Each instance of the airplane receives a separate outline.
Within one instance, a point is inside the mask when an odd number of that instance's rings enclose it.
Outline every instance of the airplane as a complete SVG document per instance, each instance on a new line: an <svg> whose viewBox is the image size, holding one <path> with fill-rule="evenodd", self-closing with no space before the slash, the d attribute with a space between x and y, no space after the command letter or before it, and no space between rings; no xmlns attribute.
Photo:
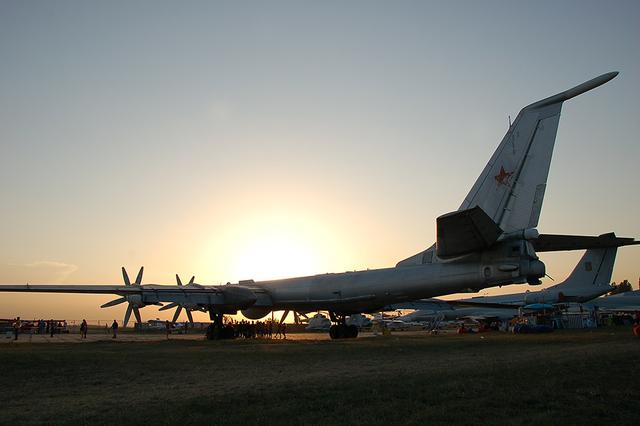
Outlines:
<svg viewBox="0 0 640 426"><path fill-rule="evenodd" d="M331 322L324 314L318 313L309 319L308 324L305 328L305 330L310 331L326 331L328 332L331 326Z"/></svg>
<svg viewBox="0 0 640 426"><path fill-rule="evenodd" d="M496 307L507 306L511 307L516 306L525 307L529 305L536 304L583 303L608 293L613 289L610 283L617 250L617 246L606 248L591 249L587 250L566 280L561 283L539 291L502 295L473 297L469 299L459 300L452 302L458 306L491 306ZM635 241L624 245L635 245L640 243Z"/></svg>
<svg viewBox="0 0 640 426"><path fill-rule="evenodd" d="M143 267L132 284L123 268L124 285L2 285L0 291L114 294L121 296L103 307L128 302L124 326L132 313L141 322L139 309L145 306L166 302L192 306L208 311L212 323L211 338L229 338L234 334L223 322L224 315L240 312L251 320L261 319L273 311L287 310L301 312L328 311L333 324L329 331L331 338L352 338L358 335L358 327L346 323L347 315L375 312L388 305L414 300L516 283L539 285L546 272L544 263L537 256L532 241L542 237L536 229L539 219L562 106L564 102L604 84L617 76L618 72L609 72L572 88L528 105L521 110L457 211L436 218L437 242L419 253L397 263L395 267L342 273L332 273L265 281L243 280L233 284L204 286L194 282L186 286L142 284Z"/></svg>
<svg viewBox="0 0 640 426"><path fill-rule="evenodd" d="M415 311L396 319L403 321L417 321L432 322L436 319L445 320L453 320L465 317L474 318L493 318L502 320L512 318L518 315L520 309L549 309L553 310L558 304L575 303L584 303L610 292L613 288L610 283L618 247L625 245L638 245L640 241L634 241L605 234L610 242L615 245L605 248L588 249L579 261L570 275L561 283L539 291L529 291L511 294L491 296L482 296L449 301L434 299L392 305L388 309L415 309Z"/></svg>
<svg viewBox="0 0 640 426"><path fill-rule="evenodd" d="M583 304L586 308L591 309L597 308L599 310L611 312L621 312L632 313L640 311L640 290L629 291L603 297L599 297Z"/></svg>

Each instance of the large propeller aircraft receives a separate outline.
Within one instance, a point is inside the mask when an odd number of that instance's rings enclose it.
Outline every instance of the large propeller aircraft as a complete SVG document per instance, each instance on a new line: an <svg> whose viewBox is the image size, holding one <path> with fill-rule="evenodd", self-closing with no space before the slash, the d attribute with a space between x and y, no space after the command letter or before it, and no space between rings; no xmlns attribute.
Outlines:
<svg viewBox="0 0 640 426"><path fill-rule="evenodd" d="M331 338L357 337L358 328L346 324L346 317L351 314L373 312L392 304L515 283L541 284L540 279L545 276L545 266L536 255L535 242L542 241L545 251L590 248L590 242L579 237L540 235L536 229L540 215L562 106L564 102L608 82L619 73L611 71L570 89L529 105L522 109L457 211L436 218L437 241L429 248L400 262L394 267L371 270L309 276L256 282L248 280L233 284L204 286L191 281L183 286L179 280L177 285L142 284L142 269L133 285L123 268L124 285L2 285L0 291L118 294L122 296L102 307L128 302L125 324L132 312L140 322L139 308L153 304L170 303L162 309L177 307L175 320L182 308L208 311L213 323L213 337L227 337L222 316L239 312L249 319L261 319L273 311L313 312L328 311L333 324L330 329Z"/></svg>

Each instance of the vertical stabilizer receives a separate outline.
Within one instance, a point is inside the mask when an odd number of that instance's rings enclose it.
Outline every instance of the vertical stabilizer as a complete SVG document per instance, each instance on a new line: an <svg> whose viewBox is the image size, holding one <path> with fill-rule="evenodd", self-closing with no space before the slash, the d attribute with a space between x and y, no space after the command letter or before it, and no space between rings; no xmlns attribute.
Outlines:
<svg viewBox="0 0 640 426"><path fill-rule="evenodd" d="M464 211L480 207L504 234L536 227L539 221L562 106L563 102L606 83L617 76L618 72L609 72L565 91L531 104L522 109L457 211ZM430 261L433 257L434 248L430 248L399 262L396 266L407 266L423 264Z"/></svg>
<svg viewBox="0 0 640 426"><path fill-rule="evenodd" d="M617 252L617 247L611 247L607 248L588 249L583 256L567 279L561 283L547 289L547 291L554 290L562 291L564 294L576 297L586 297L597 293L602 294L610 290L610 282Z"/></svg>
<svg viewBox="0 0 640 426"><path fill-rule="evenodd" d="M563 102L605 83L615 77L617 72L602 75L566 91L534 103L522 109L502 140L502 141L458 210L466 210L479 205L506 233L537 226L540 214L562 106Z"/></svg>

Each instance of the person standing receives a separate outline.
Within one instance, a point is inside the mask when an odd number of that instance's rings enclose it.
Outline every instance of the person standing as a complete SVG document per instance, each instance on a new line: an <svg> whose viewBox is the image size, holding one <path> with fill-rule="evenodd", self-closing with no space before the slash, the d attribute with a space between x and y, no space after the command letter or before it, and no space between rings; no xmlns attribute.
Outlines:
<svg viewBox="0 0 640 426"><path fill-rule="evenodd" d="M81 324L80 326L81 338L86 339L87 335L88 324L87 323L85 319L83 319Z"/></svg>
<svg viewBox="0 0 640 426"><path fill-rule="evenodd" d="M13 325L14 337L14 341L17 341L18 339L19 332L21 327L21 322L20 317L17 317L14 322Z"/></svg>
<svg viewBox="0 0 640 426"><path fill-rule="evenodd" d="M113 333L112 338L114 338L114 340L117 336L118 324L115 318L111 326L112 332Z"/></svg>
<svg viewBox="0 0 640 426"><path fill-rule="evenodd" d="M165 323L166 335L166 339L169 340L169 336L171 331L171 325L170 321L166 320Z"/></svg>
<svg viewBox="0 0 640 426"><path fill-rule="evenodd" d="M55 328L55 324L53 319L52 319L49 321L50 337L54 337Z"/></svg>

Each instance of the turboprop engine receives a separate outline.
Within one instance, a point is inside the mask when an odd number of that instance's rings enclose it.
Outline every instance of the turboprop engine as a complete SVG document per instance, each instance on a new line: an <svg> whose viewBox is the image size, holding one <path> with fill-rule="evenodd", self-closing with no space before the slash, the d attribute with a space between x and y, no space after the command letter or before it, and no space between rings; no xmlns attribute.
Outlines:
<svg viewBox="0 0 640 426"><path fill-rule="evenodd" d="M131 295L126 295L114 300L101 305L101 308L111 307L128 301L128 305L123 322L123 327L126 327L132 312L133 312L138 323L142 322L139 309L147 305L142 300L142 294L129 294ZM144 267L141 267L134 283L130 283L129 277L124 267L122 267L122 273L125 286L141 286Z"/></svg>

